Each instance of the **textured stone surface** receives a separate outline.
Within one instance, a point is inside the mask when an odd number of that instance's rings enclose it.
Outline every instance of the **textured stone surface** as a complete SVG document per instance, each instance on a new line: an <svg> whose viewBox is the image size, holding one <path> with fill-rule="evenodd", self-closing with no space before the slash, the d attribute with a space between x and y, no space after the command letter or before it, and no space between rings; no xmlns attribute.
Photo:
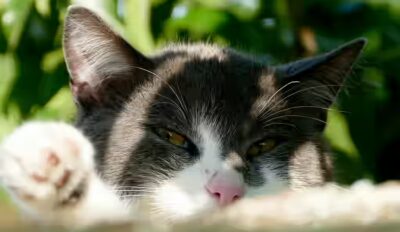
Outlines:
<svg viewBox="0 0 400 232"><path fill-rule="evenodd" d="M295 227L311 227L315 228L326 227L334 227L340 225L366 226L381 223L393 223L400 222L400 184L393 182L377 186L365 181L361 181L348 188L343 188L333 185L328 185L324 187L305 190L301 192L287 192L279 195L254 199L243 200L234 206L219 214L212 218L213 222L226 225L234 225L239 228L251 230L270 228Z"/></svg>
<svg viewBox="0 0 400 232"><path fill-rule="evenodd" d="M387 183L379 186L374 186L367 182L359 182L349 188L341 188L333 185L296 192L288 192L274 196L269 196L253 199L243 200L227 209L202 219L175 226L169 229L164 226L151 225L140 223L136 223L128 225L100 226L83 231L131 231L135 232L168 231L234 231L282 231L292 232L313 231L317 232L342 231L349 231L353 232L362 231L400 231L400 184L396 182ZM8 204L3 204L0 208L0 231L39 231L38 227L22 221L15 210ZM43 231L60 231L60 228L39 228Z"/></svg>

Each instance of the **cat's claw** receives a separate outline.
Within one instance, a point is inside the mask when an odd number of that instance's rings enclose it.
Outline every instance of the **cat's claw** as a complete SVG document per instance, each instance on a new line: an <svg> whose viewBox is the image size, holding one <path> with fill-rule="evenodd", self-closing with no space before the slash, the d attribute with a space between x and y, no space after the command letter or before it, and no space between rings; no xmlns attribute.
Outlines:
<svg viewBox="0 0 400 232"><path fill-rule="evenodd" d="M61 123L47 123L35 122L21 126L15 132L5 139L1 147L0 156L0 181L12 195L17 203L32 213L42 215L54 211L55 208L69 207L77 203L84 194L88 179L93 171L93 149L90 143L85 139L81 133L71 126Z"/></svg>

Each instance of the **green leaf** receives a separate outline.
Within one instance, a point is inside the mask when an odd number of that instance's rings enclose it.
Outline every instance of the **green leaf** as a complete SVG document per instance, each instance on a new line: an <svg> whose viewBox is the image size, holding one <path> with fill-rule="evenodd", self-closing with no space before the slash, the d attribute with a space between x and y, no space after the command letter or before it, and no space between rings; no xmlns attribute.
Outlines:
<svg viewBox="0 0 400 232"><path fill-rule="evenodd" d="M15 81L16 73L16 67L17 69L15 58L12 53L7 53L5 54L0 54L0 68L1 72L0 85L0 109L2 112L5 108L6 100L8 97L11 91L13 85Z"/></svg>
<svg viewBox="0 0 400 232"><path fill-rule="evenodd" d="M329 111L328 115L328 119L327 126L325 130L325 136L331 143L332 147L343 152L353 159L359 159L359 153L357 149L352 140L349 130L347 122L344 116L336 109L334 109Z"/></svg>
<svg viewBox="0 0 400 232"><path fill-rule="evenodd" d="M33 4L33 0L22 0L14 1L16 0L11 0L6 2L5 11L2 18L2 25L4 33L8 42L9 48L10 50L14 50L18 45L28 17Z"/></svg>
<svg viewBox="0 0 400 232"><path fill-rule="evenodd" d="M73 102L73 98L70 91L69 87L65 87L59 91L53 97L44 107L35 109L32 114L31 119L36 120L50 120L48 119L66 121L71 122L74 118L76 112L76 108Z"/></svg>
<svg viewBox="0 0 400 232"><path fill-rule="evenodd" d="M149 0L132 0L128 1L125 1L124 12L125 26L126 32L125 34L130 42L139 50L145 53L153 52L154 46L154 40L151 33L150 26L151 6Z"/></svg>
<svg viewBox="0 0 400 232"><path fill-rule="evenodd" d="M51 11L50 4L50 0L35 0L35 7L36 9L41 15L46 17L50 15Z"/></svg>

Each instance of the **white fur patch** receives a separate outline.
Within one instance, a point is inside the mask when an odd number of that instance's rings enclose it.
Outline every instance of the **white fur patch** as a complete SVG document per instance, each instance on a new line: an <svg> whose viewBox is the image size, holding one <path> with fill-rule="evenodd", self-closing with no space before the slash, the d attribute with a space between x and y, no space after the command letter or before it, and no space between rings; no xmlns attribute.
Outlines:
<svg viewBox="0 0 400 232"><path fill-rule="evenodd" d="M2 143L0 151L0 182L9 192L17 204L22 208L23 212L29 214L32 218L46 224L64 225L77 227L102 222L114 222L128 219L128 210L106 184L103 183L94 170L93 149L90 143L78 130L64 123L44 122L30 122L17 129ZM66 198L83 181L86 185L82 197L73 204L65 206L60 206L60 201ZM67 169L70 173L69 177L64 186L56 186L64 175ZM48 160L50 156L55 157L52 162ZM37 176L42 176L38 181Z"/></svg>
<svg viewBox="0 0 400 232"><path fill-rule="evenodd" d="M201 137L201 144L200 148L202 151L200 162L204 170L203 170L207 175L211 175L222 167L221 144L219 137L209 124L204 123L200 123L198 127L198 131Z"/></svg>
<svg viewBox="0 0 400 232"><path fill-rule="evenodd" d="M271 168L271 165L265 165L261 170L263 176L266 181L266 183L259 187L248 187L246 197L253 197L263 195L270 195L278 193L288 189L289 184L288 181L280 177L279 177L278 173Z"/></svg>
<svg viewBox="0 0 400 232"><path fill-rule="evenodd" d="M198 132L200 139L198 146L201 153L200 155L201 159L191 166L178 173L174 178L169 180L164 183L157 189L153 199L155 202L154 206L156 207L162 216L175 220L186 219L203 214L217 207L217 203L209 194L206 190L205 186L211 175L222 168L221 147L219 140L219 138L214 130L206 123L199 123Z"/></svg>
<svg viewBox="0 0 400 232"><path fill-rule="evenodd" d="M300 146L295 152L291 161L289 169L289 175L292 182L291 184L293 189L302 189L314 185L318 185L324 182L321 172L320 159L320 155L315 144L311 142L307 142Z"/></svg>

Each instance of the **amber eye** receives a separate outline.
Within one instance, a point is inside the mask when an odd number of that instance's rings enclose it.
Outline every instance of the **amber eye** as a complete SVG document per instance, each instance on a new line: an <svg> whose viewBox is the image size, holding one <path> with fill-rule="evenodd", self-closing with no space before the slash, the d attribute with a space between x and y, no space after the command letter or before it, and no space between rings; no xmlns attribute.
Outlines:
<svg viewBox="0 0 400 232"><path fill-rule="evenodd" d="M247 152L247 156L253 157L256 156L272 151L277 145L277 140L273 139L266 139L262 141L254 144L249 148Z"/></svg>
<svg viewBox="0 0 400 232"><path fill-rule="evenodd" d="M170 143L180 147L187 148L188 146L188 141L183 135L176 133L176 132L161 128L159 128L155 130L159 136L164 139Z"/></svg>

